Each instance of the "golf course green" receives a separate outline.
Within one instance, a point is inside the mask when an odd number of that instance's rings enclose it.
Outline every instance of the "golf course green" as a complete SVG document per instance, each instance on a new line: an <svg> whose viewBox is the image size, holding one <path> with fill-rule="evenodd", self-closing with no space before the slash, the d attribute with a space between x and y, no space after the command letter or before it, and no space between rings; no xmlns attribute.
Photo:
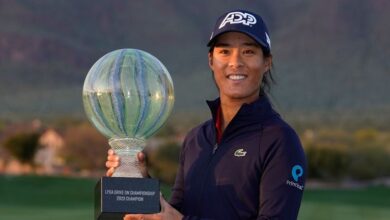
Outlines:
<svg viewBox="0 0 390 220"><path fill-rule="evenodd" d="M29 176L0 176L0 220L66 220L70 219L75 220L82 220L93 219L93 190L97 179L85 178L57 177ZM313 190L309 189L305 191L304 197L299 216L299 220L330 220L363 220L367 219L384 220L390 219L390 188L382 187L373 187L354 189L319 189ZM162 185L162 191L165 196L169 198L169 187Z"/></svg>

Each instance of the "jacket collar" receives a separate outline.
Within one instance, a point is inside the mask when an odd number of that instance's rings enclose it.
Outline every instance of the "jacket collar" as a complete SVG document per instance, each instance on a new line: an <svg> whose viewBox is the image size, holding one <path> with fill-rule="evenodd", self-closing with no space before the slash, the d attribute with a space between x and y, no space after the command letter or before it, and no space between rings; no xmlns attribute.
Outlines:
<svg viewBox="0 0 390 220"><path fill-rule="evenodd" d="M265 94L254 102L247 104L243 104L228 126L224 132L223 137L230 134L243 129L243 128L252 124L261 124L270 117L279 116L279 114L275 111L274 111L268 98ZM215 124L218 110L220 105L220 98L210 101L206 101L210 109L212 116L214 128L215 128Z"/></svg>

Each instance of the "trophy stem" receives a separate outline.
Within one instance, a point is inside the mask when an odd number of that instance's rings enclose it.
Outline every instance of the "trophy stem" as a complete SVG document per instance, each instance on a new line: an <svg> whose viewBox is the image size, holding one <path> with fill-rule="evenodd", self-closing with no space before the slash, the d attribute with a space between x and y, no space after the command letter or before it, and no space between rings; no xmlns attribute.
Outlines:
<svg viewBox="0 0 390 220"><path fill-rule="evenodd" d="M116 169L112 176L115 177L126 177L141 178L142 174L139 168L139 163L137 157L137 153L143 150L145 146L145 141L141 139L133 138L112 138L109 140L109 144L111 147L120 158L120 165Z"/></svg>

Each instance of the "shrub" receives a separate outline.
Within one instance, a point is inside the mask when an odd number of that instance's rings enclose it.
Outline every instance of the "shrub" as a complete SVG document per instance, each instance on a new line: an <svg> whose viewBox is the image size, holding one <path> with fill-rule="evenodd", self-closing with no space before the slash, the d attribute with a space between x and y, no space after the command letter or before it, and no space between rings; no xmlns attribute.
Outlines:
<svg viewBox="0 0 390 220"><path fill-rule="evenodd" d="M351 148L349 155L348 174L351 178L356 179L363 180L376 178L381 177L390 177L390 156L388 152L386 152L384 148L375 146L366 146L362 145Z"/></svg>
<svg viewBox="0 0 390 220"><path fill-rule="evenodd" d="M345 146L334 144L330 145L322 144L316 144L318 145L311 144L306 147L305 151L307 159L308 165L308 176L312 178L329 179L339 179L347 174L348 167L348 153Z"/></svg>
<svg viewBox="0 0 390 220"><path fill-rule="evenodd" d="M174 183L178 167L179 156L180 152L180 147L177 143L173 142L169 142L158 147L154 150L148 152L149 163L148 164L150 168L151 175L159 179L163 182L171 185Z"/></svg>
<svg viewBox="0 0 390 220"><path fill-rule="evenodd" d="M353 132L349 132L335 129L335 130L328 129L315 132L311 131L303 134L302 141L305 147L305 151L308 162L308 172L309 178L332 179L350 178L360 180L364 180L390 176L390 167L389 134L383 131L379 131L371 128L360 128Z"/></svg>
<svg viewBox="0 0 390 220"><path fill-rule="evenodd" d="M34 132L32 133L19 133L9 137L4 141L4 146L10 153L13 156L22 163L34 164L33 163L34 158L36 151L37 153L38 145L38 141L40 136L39 133Z"/></svg>
<svg viewBox="0 0 390 220"><path fill-rule="evenodd" d="M101 170L105 169L105 163L107 155L107 150L109 149L108 140L103 136L94 128L88 123L81 123L81 124L67 128L64 135L65 147L63 153L65 156L66 161L69 166L76 170Z"/></svg>
<svg viewBox="0 0 390 220"><path fill-rule="evenodd" d="M366 128L364 129L360 129L355 132L354 137L356 142L361 143L365 143L370 142L372 143L378 140L379 135L377 130L370 128Z"/></svg>

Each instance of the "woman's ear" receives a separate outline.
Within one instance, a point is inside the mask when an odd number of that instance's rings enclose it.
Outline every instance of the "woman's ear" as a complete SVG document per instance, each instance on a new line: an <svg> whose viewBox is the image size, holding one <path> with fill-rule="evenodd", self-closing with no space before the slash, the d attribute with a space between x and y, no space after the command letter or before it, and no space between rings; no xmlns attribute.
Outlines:
<svg viewBox="0 0 390 220"><path fill-rule="evenodd" d="M209 66L212 70L213 63L213 60L212 53L210 51L208 54Z"/></svg>
<svg viewBox="0 0 390 220"><path fill-rule="evenodd" d="M272 55L271 55L265 58L265 69L266 71L264 72L267 72L271 69L272 65Z"/></svg>

